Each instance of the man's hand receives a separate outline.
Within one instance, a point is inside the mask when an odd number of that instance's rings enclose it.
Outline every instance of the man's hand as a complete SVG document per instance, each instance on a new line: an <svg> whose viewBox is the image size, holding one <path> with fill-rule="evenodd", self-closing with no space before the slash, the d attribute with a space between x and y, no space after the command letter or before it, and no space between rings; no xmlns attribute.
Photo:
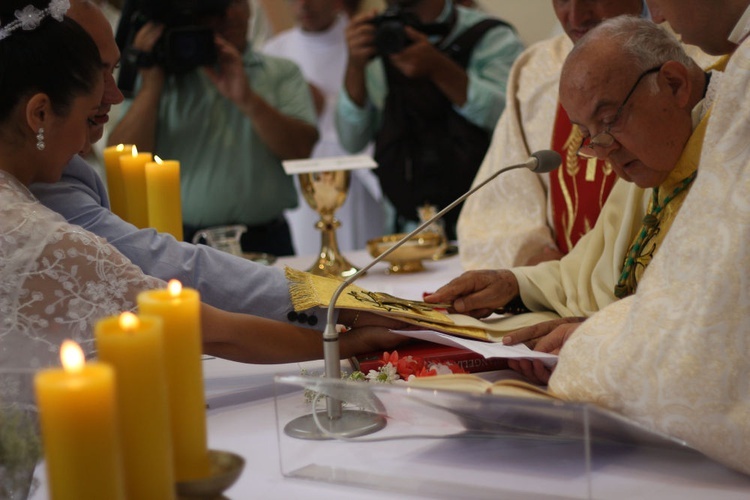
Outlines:
<svg viewBox="0 0 750 500"><path fill-rule="evenodd" d="M373 327L381 327L395 330L398 329L405 329L411 326L410 324L400 321L396 319L373 313L348 309L341 309L339 313L338 323L350 328Z"/></svg>
<svg viewBox="0 0 750 500"><path fill-rule="evenodd" d="M535 325L515 331L504 336L502 339L503 344L508 345L513 345L521 343L525 343L529 347L534 349L542 339L562 325L572 324L576 327L586 319L585 317L567 317L539 323Z"/></svg>
<svg viewBox="0 0 750 500"><path fill-rule="evenodd" d="M391 55L390 60L396 68L409 78L431 78L433 73L437 70L442 61L440 60L443 56L428 40L427 36L409 26L404 26L405 32L412 43L399 52Z"/></svg>
<svg viewBox="0 0 750 500"><path fill-rule="evenodd" d="M153 50L157 42L162 36L164 29L164 25L149 21L136 33L132 45L132 49L145 54L153 54ZM157 85L161 85L165 77L165 73L163 68L157 64L150 67L141 67L139 70L142 80L142 86ZM161 92L161 86L157 89Z"/></svg>
<svg viewBox="0 0 750 500"><path fill-rule="evenodd" d="M439 289L434 293L425 297L425 302L432 303L447 303L452 304L451 311L466 314L479 318L488 316L495 310L505 305L519 293L518 283L514 274L507 270L481 270L479 271L468 271Z"/></svg>
<svg viewBox="0 0 750 500"><path fill-rule="evenodd" d="M218 58L216 67L204 67L203 70L216 87L219 93L236 104L240 105L245 102L248 97L252 92L247 74L245 73L241 54L236 48L223 38L217 35L215 38L215 42Z"/></svg>
<svg viewBox="0 0 750 500"><path fill-rule="evenodd" d="M553 354L559 354L560 350L565 343L582 322L581 320L572 322L561 324L555 328L548 334L540 339L537 343L534 349L535 351L546 352ZM515 360L511 359L508 363L509 368L521 374L533 383L547 385L554 369L549 369L538 359L519 359Z"/></svg>
<svg viewBox="0 0 750 500"><path fill-rule="evenodd" d="M583 323L580 321L560 325L549 333L549 334L539 340L533 350L555 354L559 354L562 347L573 334L576 329Z"/></svg>
<svg viewBox="0 0 750 500"><path fill-rule="evenodd" d="M342 309L339 314L338 322L351 328L349 331L340 334L342 357L349 357L353 355L369 352L390 350L411 339L407 337L391 333L390 330L405 328L409 325L400 321L377 314L360 311Z"/></svg>
<svg viewBox="0 0 750 500"><path fill-rule="evenodd" d="M368 62L376 55L376 48L374 44L375 28L371 21L378 14L374 11L358 15L352 19L346 29L345 34L348 52L348 66L363 71Z"/></svg>

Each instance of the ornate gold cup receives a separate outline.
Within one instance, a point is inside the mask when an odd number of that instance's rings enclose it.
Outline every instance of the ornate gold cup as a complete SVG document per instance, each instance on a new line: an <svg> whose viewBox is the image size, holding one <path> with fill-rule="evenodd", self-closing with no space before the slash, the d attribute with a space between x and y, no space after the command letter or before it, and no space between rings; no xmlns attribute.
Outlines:
<svg viewBox="0 0 750 500"><path fill-rule="evenodd" d="M300 183L304 198L307 202L321 217L315 227L321 231L321 246L318 261L307 271L316 275L327 276L331 275L346 278L356 273L358 269L344 258L339 250L335 232L341 224L334 216L335 211L343 205L346 199L350 185L351 173L347 170L337 170L299 174Z"/></svg>

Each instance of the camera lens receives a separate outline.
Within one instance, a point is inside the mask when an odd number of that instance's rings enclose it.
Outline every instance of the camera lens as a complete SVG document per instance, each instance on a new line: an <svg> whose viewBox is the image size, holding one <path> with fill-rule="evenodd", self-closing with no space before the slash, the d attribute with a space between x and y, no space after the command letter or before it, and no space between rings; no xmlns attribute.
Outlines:
<svg viewBox="0 0 750 500"><path fill-rule="evenodd" d="M375 38L375 44L377 49L380 54L387 55L399 52L407 45L407 39L403 24L399 21L386 21L379 25L376 31Z"/></svg>

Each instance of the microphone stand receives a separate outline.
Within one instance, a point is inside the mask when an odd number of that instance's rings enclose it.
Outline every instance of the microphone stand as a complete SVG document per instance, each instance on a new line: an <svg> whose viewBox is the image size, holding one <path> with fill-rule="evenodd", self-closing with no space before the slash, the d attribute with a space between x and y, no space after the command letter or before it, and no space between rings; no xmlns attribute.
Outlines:
<svg viewBox="0 0 750 500"><path fill-rule="evenodd" d="M534 153L525 163L509 166L499 170L465 193L409 233L338 286L331 298L327 312L327 323L323 334L324 348L325 378L341 380L339 337L334 320L335 305L342 292L359 277L431 224L441 218L475 192L504 172L521 168L527 168L538 173L548 172L558 167L561 160L557 153L545 150ZM319 428L319 423L325 422L312 414L301 416L288 423L284 429L287 434L293 437L316 440L331 439L335 437L357 437L375 432L383 428L386 424L385 418L380 414L359 410L343 411L342 401L326 395L327 408L325 414L331 428L325 431ZM550 164L556 161L554 167Z"/></svg>

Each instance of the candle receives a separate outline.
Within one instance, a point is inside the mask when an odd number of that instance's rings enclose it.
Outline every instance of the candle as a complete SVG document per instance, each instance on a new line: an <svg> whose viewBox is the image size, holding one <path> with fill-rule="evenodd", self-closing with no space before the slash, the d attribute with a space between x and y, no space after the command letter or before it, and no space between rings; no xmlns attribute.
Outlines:
<svg viewBox="0 0 750 500"><path fill-rule="evenodd" d="M156 317L137 316L128 312L117 315L98 321L95 328L96 341L99 359L114 366L117 379L117 404L121 432L120 437L125 469L125 488L128 498L143 500L157 500L174 498L174 476L166 385L165 358L161 319Z"/></svg>
<svg viewBox="0 0 750 500"><path fill-rule="evenodd" d="M115 373L111 366L101 363L85 363L83 353L75 342L66 340L61 347L61 358L64 369L50 369L39 372L35 378L35 391L39 410L49 491L51 500L71 500L124 499L124 486L116 416Z"/></svg>
<svg viewBox="0 0 750 500"><path fill-rule="evenodd" d="M110 203L111 211L123 219L127 219L127 208L125 196L125 190L123 177L120 165L120 156L127 155L132 155L133 145L128 145L120 144L118 145L105 148L103 153L107 180L108 195Z"/></svg>
<svg viewBox="0 0 750 500"><path fill-rule="evenodd" d="M166 232L172 234L178 241L182 241L183 236L181 202L180 191L180 163L176 161L162 161L157 155L154 162L149 162L145 166L149 226L160 232Z"/></svg>
<svg viewBox="0 0 750 500"><path fill-rule="evenodd" d="M140 312L145 315L159 316L163 319L169 408L171 425L175 474L177 481L197 479L209 475L204 391L201 356L202 350L200 319L200 300L198 291L182 287L179 281L171 280L167 289L143 291L139 294L137 300Z"/></svg>
<svg viewBox="0 0 750 500"><path fill-rule="evenodd" d="M120 164L122 173L126 204L127 220L134 225L140 228L144 228L148 227L148 215L146 185L145 168L145 164L153 160L151 153L138 153L137 149L134 145L131 154L120 156Z"/></svg>

